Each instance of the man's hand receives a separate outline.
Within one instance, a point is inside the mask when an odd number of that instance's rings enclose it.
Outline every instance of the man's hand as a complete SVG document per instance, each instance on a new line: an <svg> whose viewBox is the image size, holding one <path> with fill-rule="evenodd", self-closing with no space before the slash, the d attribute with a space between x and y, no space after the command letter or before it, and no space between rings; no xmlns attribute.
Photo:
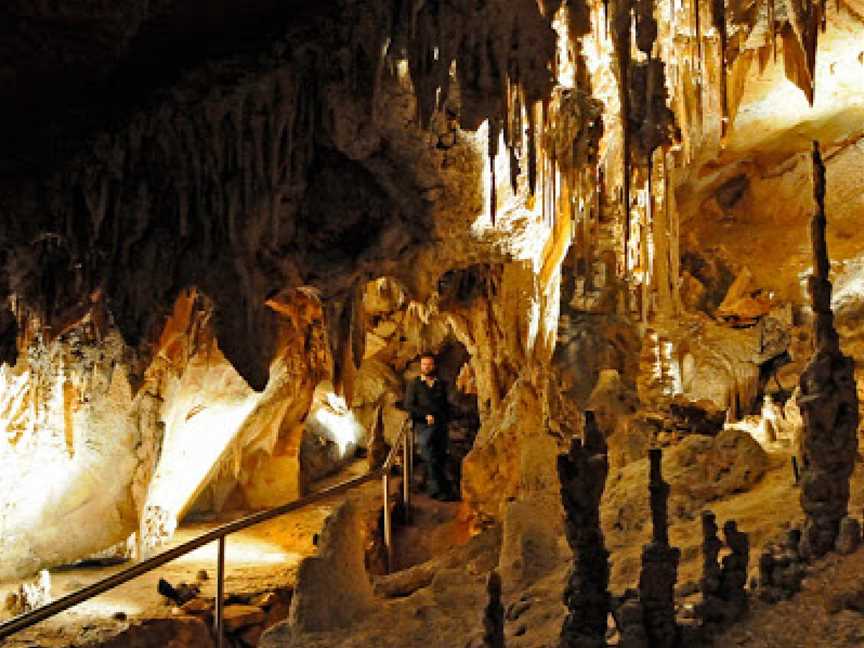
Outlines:
<svg viewBox="0 0 864 648"><path fill-rule="evenodd" d="M430 414L426 416L426 421L428 425L434 425L435 421L434 416Z"/></svg>

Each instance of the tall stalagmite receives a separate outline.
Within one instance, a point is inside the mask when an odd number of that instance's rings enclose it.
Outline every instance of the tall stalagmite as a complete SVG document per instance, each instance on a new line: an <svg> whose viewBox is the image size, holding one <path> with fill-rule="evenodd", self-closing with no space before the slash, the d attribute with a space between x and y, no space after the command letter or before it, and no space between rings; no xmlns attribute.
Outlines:
<svg viewBox="0 0 864 648"><path fill-rule="evenodd" d="M808 290L813 311L814 354L800 379L801 396L799 400L804 426L802 434L802 476L800 502L806 517L801 546L802 554L809 558L822 556L834 546L841 519L847 514L850 478L853 471L858 446L857 431L859 415L853 359L842 354L831 308L832 285L829 279L830 265L826 242L825 189L825 169L818 143L814 142L812 151L814 191L816 211L811 220L811 238L813 257L813 273L808 279Z"/></svg>
<svg viewBox="0 0 864 648"><path fill-rule="evenodd" d="M670 487L662 478L662 449L653 448L649 450L650 468L650 499L653 528L652 541L643 547L642 562L639 585L639 591L644 613L644 623L650 646L658 648L672 647L678 644L679 633L675 618L674 590L677 577L677 570L680 557L680 549L669 546L668 531L668 502Z"/></svg>
<svg viewBox="0 0 864 648"><path fill-rule="evenodd" d="M608 471L608 462L605 443L594 419L594 413L589 411L585 416L585 444L575 438L568 453L559 455L557 465L561 488L561 497L565 512L565 529L568 542L574 552L574 560L569 572L563 599L569 610L561 631L560 648L588 648L604 646L610 602L608 590L609 574L608 553L604 546L600 517L600 503Z"/></svg>

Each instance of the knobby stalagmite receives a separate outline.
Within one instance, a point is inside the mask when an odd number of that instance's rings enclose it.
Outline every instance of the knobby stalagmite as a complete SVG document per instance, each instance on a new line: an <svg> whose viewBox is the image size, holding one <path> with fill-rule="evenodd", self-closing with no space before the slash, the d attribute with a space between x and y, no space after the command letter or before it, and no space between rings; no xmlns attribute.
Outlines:
<svg viewBox="0 0 864 648"><path fill-rule="evenodd" d="M669 546L668 529L668 502L670 487L662 478L662 449L653 448L649 450L650 468L650 498L653 529L652 541L643 547L642 558L642 566L639 582L639 594L643 609L645 628L650 646L661 648L677 646L679 639L679 631L675 618L675 608L674 591L680 554L680 549Z"/></svg>
<svg viewBox="0 0 864 648"><path fill-rule="evenodd" d="M703 576L700 582L702 601L696 610L706 626L732 622L740 618L747 609L747 595L745 589L749 559L749 540L746 534L738 531L736 523L730 520L725 523L723 529L726 547L730 552L718 563L718 557L725 544L717 536L718 529L715 516L711 511L703 511L702 516L703 544Z"/></svg>
<svg viewBox="0 0 864 648"><path fill-rule="evenodd" d="M557 465L565 516L565 529L567 540L574 554L573 563L569 571L564 593L564 602L568 610L561 632L560 648L587 648L604 646L610 602L608 590L609 574L608 553L605 549L600 521L600 503L608 471L608 461L603 437L596 424L593 411L585 413L585 442L574 438L569 453L559 455Z"/></svg>
<svg viewBox="0 0 864 648"><path fill-rule="evenodd" d="M802 555L812 558L822 556L834 547L841 519L847 514L849 495L849 482L854 466L858 445L857 433L859 414L853 359L842 354L831 308L832 285L829 280L830 264L826 243L825 184L825 168L818 143L814 141L812 153L814 194L816 210L811 220L811 237L813 261L813 272L807 283L813 315L814 354L800 378L801 397L798 401L804 424L802 435L802 469L800 503L806 517L801 544Z"/></svg>

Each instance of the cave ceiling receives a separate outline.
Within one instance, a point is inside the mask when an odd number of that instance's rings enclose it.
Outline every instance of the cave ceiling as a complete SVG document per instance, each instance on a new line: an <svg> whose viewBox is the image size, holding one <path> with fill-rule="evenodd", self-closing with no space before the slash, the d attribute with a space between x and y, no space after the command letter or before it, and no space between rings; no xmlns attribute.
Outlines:
<svg viewBox="0 0 864 648"><path fill-rule="evenodd" d="M792 190L798 206L766 220L760 206L774 179L818 136L831 155L857 151L859 132L862 0L825 4L784 1L711 3L476 1L418 2L371 0L312 2L168 0L41 2L16 0L0 9L0 298L12 297L15 311L0 314L0 359L13 360L22 320L35 317L50 336L62 330L94 304L103 300L127 343L140 354L139 373L178 292L195 285L215 303L214 323L225 354L254 388L264 386L275 341L273 315L264 302L286 286L314 285L330 303L328 322L335 341L352 326L352 300L361 282L387 273L422 295L436 280L425 276L476 260L439 253L433 269L417 262L435 242L437 216L428 195L454 188L443 152L421 150L419 129L405 137L409 121L426 126L436 111L458 118L461 128L472 131L489 122L489 154L497 154L499 135L534 187L537 176L535 138L524 151L522 132L543 132L545 119L594 114L604 106L605 140L597 156L598 119L579 119L561 148L553 130L544 138L561 170L576 177L584 165L605 164L608 192L629 197L630 184L660 151L678 151L672 179L682 217L682 238L692 234L696 245L720 240L737 255L772 254L792 277L806 269L806 256L776 237L768 248L740 243L804 226L807 210ZM575 71L561 69L553 18L564 4L569 10L568 34ZM857 230L839 220L838 259L861 248ZM412 102L398 93L397 59L406 59ZM571 71L582 95L558 91L555 84ZM855 156L845 163L838 197L851 182ZM451 218L481 211L473 194ZM602 12L607 36L595 19Z"/></svg>

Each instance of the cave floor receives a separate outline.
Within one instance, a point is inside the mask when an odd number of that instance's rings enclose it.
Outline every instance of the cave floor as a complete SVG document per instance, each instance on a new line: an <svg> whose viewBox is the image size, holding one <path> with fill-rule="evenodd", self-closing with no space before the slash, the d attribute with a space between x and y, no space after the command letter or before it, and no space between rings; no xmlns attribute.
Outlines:
<svg viewBox="0 0 864 648"><path fill-rule="evenodd" d="M481 633L486 574L495 564L493 546L477 547L476 556L453 567L439 567L430 585L414 591L410 596L386 598L375 612L348 629L307 637L303 648L422 648L450 648L467 645ZM756 648L837 648L864 645L864 614L844 611L831 615L825 603L843 592L864 591L860 576L864 571L864 547L847 557L833 555L817 563L803 585L803 592L789 601L770 607L753 598L751 615L715 640L714 647L749 646ZM756 572L760 548L783 534L783 529L799 521L798 488L793 484L788 452L774 452L769 470L753 489L711 502L708 506L722 520L733 518L751 537L751 574ZM558 645L558 637L565 612L561 597L569 563L566 552L557 567L536 581L509 588L504 601L507 612L505 631L508 648L552 648ZM650 524L630 533L617 531L606 524L606 542L612 553L613 574L610 590L617 595L638 582L640 549L650 533ZM682 550L678 587L699 579L701 570L701 530L698 512L687 519L673 519L670 531L671 542ZM864 467L859 463L853 478L850 511L861 511L864 500ZM694 602L698 596L682 600Z"/></svg>
<svg viewBox="0 0 864 648"><path fill-rule="evenodd" d="M157 583L161 577L173 584L199 582L202 596L215 597L215 571L217 546L214 542L84 603L0 643L4 646L50 648L103 641L126 628L131 621L170 616L172 607L157 591ZM226 541L226 594L246 594L264 592L293 585L300 560L314 553L313 535L321 530L324 521L344 496L338 496L231 535ZM55 599L123 570L127 564L89 567L71 566L51 570L52 595ZM244 516L246 511L184 521L164 550L179 545L234 519ZM353 491L352 496L367 510L380 505L380 483L371 482ZM317 490L362 474L366 469L366 461L358 461L333 476L314 485L312 490ZM18 587L17 583L0 585L0 596L4 597ZM199 570L206 570L209 578L200 582L197 577ZM122 621L112 618L119 613L126 615Z"/></svg>
<svg viewBox="0 0 864 648"><path fill-rule="evenodd" d="M386 599L375 613L345 632L326 633L320 645L334 648L415 646L451 648L456 637L467 638L479 628L484 600L485 573L494 566L495 548L488 546L475 559L437 573L432 584L407 597ZM864 593L860 577L864 570L864 548L848 557L831 556L815 565L796 598L771 607L754 600L750 616L716 639L715 646L751 646L755 648L784 648L864 646L864 614L847 610L831 613L828 603L839 594ZM172 610L156 592L156 583L161 576L172 582L194 582L198 571L205 568L212 577L201 585L204 597L214 595L215 543L97 598L2 644L49 648L102 641L124 629L131 620L169 616ZM336 501L301 510L231 537L228 543L226 592L233 594L260 592L292 584L299 559L314 552L312 539ZM709 504L720 520L734 518L751 537L751 573L755 570L761 546L779 536L785 527L799 520L798 489L792 484L788 453L772 453L771 467L754 489ZM565 557L557 568L539 580L511 590L504 604L511 609L505 626L509 648L537 648L554 645L565 612L560 600L568 562ZM413 527L396 528L397 568L414 566L466 541L469 534L458 503L440 503L417 494ZM613 565L611 591L618 593L638 580L639 554L649 532L648 527L627 533L606 527L606 538ZM673 521L669 537L682 551L678 585L698 580L700 573L700 532L698 514ZM122 569L123 567L69 568L52 571L53 595L59 596ZM172 542L173 546L231 519L224 515L218 519L183 524ZM864 467L859 464L853 477L850 511L860 511L864 505ZM374 482L359 490L358 497L371 510L378 502L380 485ZM335 483L360 472L366 467L361 462L327 482ZM111 615L123 611L129 620L114 621Z"/></svg>

